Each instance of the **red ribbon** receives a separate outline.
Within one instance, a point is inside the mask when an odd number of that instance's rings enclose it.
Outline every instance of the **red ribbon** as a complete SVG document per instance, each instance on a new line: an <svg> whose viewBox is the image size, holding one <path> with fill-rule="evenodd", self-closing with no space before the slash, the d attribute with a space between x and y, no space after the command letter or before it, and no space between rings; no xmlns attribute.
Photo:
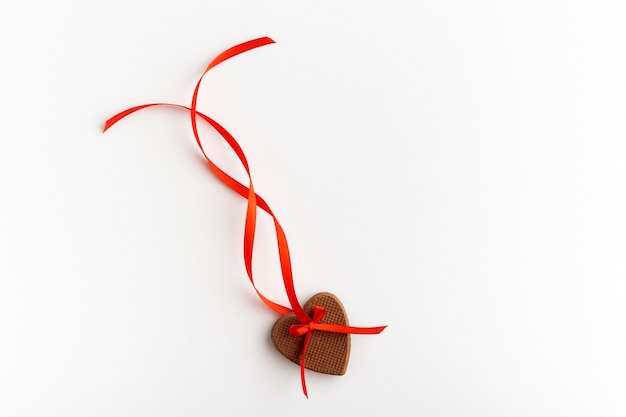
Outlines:
<svg viewBox="0 0 626 417"><path fill-rule="evenodd" d="M314 307L312 318L307 315L297 298L294 285L288 245L286 236L280 224L265 200L255 193L248 163L241 147L232 135L216 121L197 110L197 99L202 80L209 70L221 63L237 55L258 47L274 43L269 37L262 37L235 46L224 51L211 61L196 84L190 107L166 103L155 103L142 105L130 108L119 113L107 120L104 127L105 131L122 119L135 112L149 107L166 106L190 111L192 129L196 142L213 173L230 189L248 200L243 243L245 267L249 280L260 299L273 310L282 315L293 311L299 323L291 326L289 335L296 336L306 335L303 347L301 363L301 381L304 394L308 397L305 378L305 357L307 346L313 331L323 331L347 334L377 334L383 331L386 326L364 328L319 322L325 313L325 309L318 306ZM275 303L263 295L255 286L252 268L253 252L256 227L256 218L257 206L271 216L274 222L281 270L284 285L291 308ZM237 156L246 171L249 182L247 186L239 182L212 162L204 150L199 136L197 124L199 118L211 125L225 140Z"/></svg>

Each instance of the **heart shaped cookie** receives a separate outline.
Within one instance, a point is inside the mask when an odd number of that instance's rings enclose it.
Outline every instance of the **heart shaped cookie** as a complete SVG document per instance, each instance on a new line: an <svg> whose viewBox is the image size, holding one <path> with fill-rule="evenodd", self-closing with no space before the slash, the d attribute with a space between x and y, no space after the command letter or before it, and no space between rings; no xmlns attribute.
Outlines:
<svg viewBox="0 0 626 417"><path fill-rule="evenodd" d="M350 350L350 335L321 331L313 331L307 347L305 362L305 368L318 372L334 375L342 375L346 373ZM277 320L272 329L271 337L274 344L280 353L293 362L300 365L305 335L299 336L291 336L289 332L291 325L298 323L295 313L291 312L284 315ZM326 313L320 322L344 325L348 325L347 315L339 299L331 293L323 292L315 295L304 304L303 309L311 318L314 307L319 306L326 308Z"/></svg>

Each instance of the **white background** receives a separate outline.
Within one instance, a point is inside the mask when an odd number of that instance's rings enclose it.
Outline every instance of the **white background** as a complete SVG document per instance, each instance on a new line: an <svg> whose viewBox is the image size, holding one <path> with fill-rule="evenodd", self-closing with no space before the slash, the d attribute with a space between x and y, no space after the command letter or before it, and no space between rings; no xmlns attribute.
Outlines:
<svg viewBox="0 0 626 417"><path fill-rule="evenodd" d="M0 8L0 416L32 416L383 415L416 416L626 416L626 6L620 1L242 1L7 1ZM267 34L278 42L230 60L210 73L201 93L200 109L222 122L241 142L252 166L256 189L271 205L285 229L291 246L297 289L302 301L321 290L339 295L354 326L390 325L381 336L353 336L349 371L343 378L307 373L311 400L302 397L298 368L275 351L268 336L276 315L257 300L244 274L241 247L246 202L217 182L198 156L185 112L163 109L146 110L125 120L102 136L103 121L124 108L157 100L188 104L196 78L214 55L235 44ZM261 290L285 304L270 221L261 215L255 265ZM206 128L202 134L215 161L243 180L243 171L216 135Z"/></svg>

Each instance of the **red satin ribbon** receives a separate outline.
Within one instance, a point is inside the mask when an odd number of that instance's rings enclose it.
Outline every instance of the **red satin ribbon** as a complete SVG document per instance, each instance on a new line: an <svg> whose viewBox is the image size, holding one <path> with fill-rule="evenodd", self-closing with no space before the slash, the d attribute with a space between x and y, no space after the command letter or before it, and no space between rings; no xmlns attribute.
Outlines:
<svg viewBox="0 0 626 417"><path fill-rule="evenodd" d="M315 306L312 318L307 315L297 298L294 285L288 245L285 233L269 206L262 197L255 193L248 163L241 147L232 135L216 121L197 110L197 99L202 80L209 70L221 63L237 55L255 48L275 42L267 37L262 37L232 47L218 55L207 67L198 81L195 87L190 107L175 104L163 103L155 103L142 105L130 108L117 114L106 121L104 131L108 130L113 125L130 114L149 107L160 106L166 106L190 111L192 129L196 142L213 173L228 187L248 200L244 234L244 261L247 275L254 289L261 300L273 310L282 315L293 311L300 323L291 326L290 333L293 337L306 335L303 347L301 363L301 381L304 394L308 397L305 378L305 356L307 346L313 331L323 331L347 334L377 334L383 331L386 326L364 328L324 323L318 323L326 312L323 307ZM255 286L252 268L253 252L256 227L256 214L257 206L271 216L274 222L281 270L284 285L291 308L286 307L272 301L263 295ZM248 186L239 182L212 162L204 150L199 135L197 125L198 118L210 124L225 140L235 153L245 169L249 180Z"/></svg>

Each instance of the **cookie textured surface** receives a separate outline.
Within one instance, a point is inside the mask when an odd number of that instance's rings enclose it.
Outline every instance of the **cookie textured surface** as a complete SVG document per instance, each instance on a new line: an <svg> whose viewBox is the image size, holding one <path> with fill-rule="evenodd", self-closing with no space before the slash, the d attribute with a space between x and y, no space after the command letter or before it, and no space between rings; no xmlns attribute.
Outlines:
<svg viewBox="0 0 626 417"><path fill-rule="evenodd" d="M322 373L334 375L342 375L346 373L350 351L350 335L321 331L313 331L307 347L305 362L305 368ZM280 317L273 326L271 336L273 342L280 353L300 366L305 335L296 337L289 334L290 326L298 323L295 313L291 312ZM303 310L311 317L315 306L325 307L326 313L319 323L329 323L349 326L347 315L343 306L339 299L331 293L323 292L315 295L304 304Z"/></svg>

